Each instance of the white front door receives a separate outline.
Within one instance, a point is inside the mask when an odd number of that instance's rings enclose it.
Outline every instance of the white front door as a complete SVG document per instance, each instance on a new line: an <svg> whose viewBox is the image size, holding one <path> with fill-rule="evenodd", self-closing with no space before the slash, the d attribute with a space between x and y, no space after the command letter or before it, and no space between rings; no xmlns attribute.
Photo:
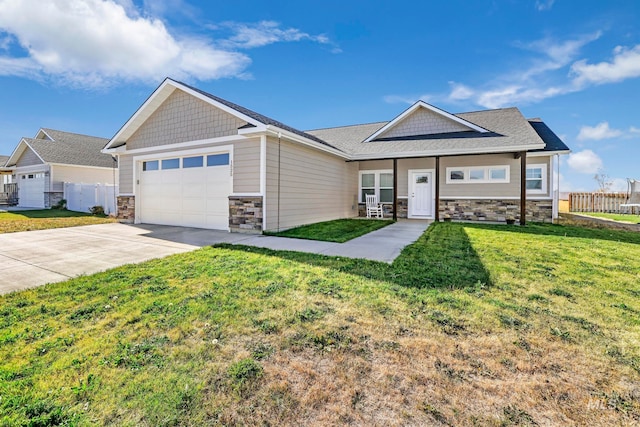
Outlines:
<svg viewBox="0 0 640 427"><path fill-rule="evenodd" d="M417 171L415 170L409 170L409 217L433 218L433 208L434 204L433 197L433 172L424 170Z"/></svg>

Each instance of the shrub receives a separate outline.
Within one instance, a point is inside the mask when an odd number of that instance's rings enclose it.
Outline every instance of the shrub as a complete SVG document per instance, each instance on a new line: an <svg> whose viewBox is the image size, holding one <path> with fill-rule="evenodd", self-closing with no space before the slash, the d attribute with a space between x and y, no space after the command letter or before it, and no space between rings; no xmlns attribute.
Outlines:
<svg viewBox="0 0 640 427"><path fill-rule="evenodd" d="M61 199L61 200L51 207L51 209L62 210L66 210L67 208L67 203L66 199Z"/></svg>
<svg viewBox="0 0 640 427"><path fill-rule="evenodd" d="M92 215L100 216L104 216L105 214L104 208L101 206L94 206L89 209L89 210Z"/></svg>

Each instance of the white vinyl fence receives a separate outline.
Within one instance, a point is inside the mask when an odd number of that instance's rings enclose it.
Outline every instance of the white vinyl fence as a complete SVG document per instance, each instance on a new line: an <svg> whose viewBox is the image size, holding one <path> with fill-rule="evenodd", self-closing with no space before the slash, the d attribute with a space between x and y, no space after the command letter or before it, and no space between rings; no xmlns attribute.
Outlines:
<svg viewBox="0 0 640 427"><path fill-rule="evenodd" d="M106 214L116 213L115 196L118 191L118 186L107 184L64 183L64 198L67 202L67 209L80 212L89 212L92 207L97 206L102 206Z"/></svg>

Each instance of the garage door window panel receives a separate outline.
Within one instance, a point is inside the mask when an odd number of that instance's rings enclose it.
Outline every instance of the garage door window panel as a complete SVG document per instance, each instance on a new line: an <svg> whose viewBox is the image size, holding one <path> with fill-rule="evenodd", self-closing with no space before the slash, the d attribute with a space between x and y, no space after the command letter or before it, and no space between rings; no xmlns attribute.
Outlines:
<svg viewBox="0 0 640 427"><path fill-rule="evenodd" d="M155 161L147 161L143 162L143 171L152 171L159 170L159 161L157 160L153 160Z"/></svg>
<svg viewBox="0 0 640 427"><path fill-rule="evenodd" d="M230 154L226 153L224 154L208 155L207 158L207 167L216 166L228 165L229 163L229 155Z"/></svg>
<svg viewBox="0 0 640 427"><path fill-rule="evenodd" d="M187 157L183 158L183 168L196 168L203 167L203 156L198 156L196 157Z"/></svg>
<svg viewBox="0 0 640 427"><path fill-rule="evenodd" d="M166 159L162 160L162 170L179 169L180 167L180 160L179 158L176 158L172 159Z"/></svg>

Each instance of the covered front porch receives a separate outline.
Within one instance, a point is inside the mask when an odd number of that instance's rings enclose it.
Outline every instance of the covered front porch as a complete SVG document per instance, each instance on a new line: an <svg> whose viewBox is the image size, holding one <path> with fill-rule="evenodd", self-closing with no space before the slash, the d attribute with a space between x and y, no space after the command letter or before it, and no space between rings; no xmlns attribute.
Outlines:
<svg viewBox="0 0 640 427"><path fill-rule="evenodd" d="M447 219L473 221L506 222L513 219L523 226L527 221L542 222L552 222L555 206L551 190L553 163L550 157L533 156L524 151L503 153L366 160L359 161L359 181L358 196L359 216L366 216L365 195L374 193L383 207L384 216L389 218L430 219L437 221Z"/></svg>

